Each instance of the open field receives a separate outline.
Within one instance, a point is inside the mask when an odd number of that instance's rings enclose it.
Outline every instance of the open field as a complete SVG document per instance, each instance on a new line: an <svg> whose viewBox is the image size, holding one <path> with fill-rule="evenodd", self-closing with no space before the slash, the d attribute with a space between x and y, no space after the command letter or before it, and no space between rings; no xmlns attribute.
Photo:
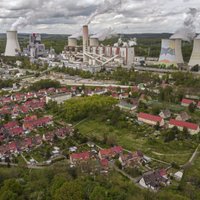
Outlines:
<svg viewBox="0 0 200 200"><path fill-rule="evenodd" d="M150 138L143 136L145 131L145 134L152 131L150 127L143 126L143 129L136 129L136 130L128 128L119 130L112 126L100 121L98 120L88 120L78 125L77 129L78 128L81 133L92 138L95 137L102 141L105 135L110 136L114 138L118 144L131 151L140 150L152 157L158 159L171 163L174 162L181 165L185 163L189 159L198 144L190 140L188 141L175 141L168 143L164 143L162 139L158 137L154 139L152 135Z"/></svg>

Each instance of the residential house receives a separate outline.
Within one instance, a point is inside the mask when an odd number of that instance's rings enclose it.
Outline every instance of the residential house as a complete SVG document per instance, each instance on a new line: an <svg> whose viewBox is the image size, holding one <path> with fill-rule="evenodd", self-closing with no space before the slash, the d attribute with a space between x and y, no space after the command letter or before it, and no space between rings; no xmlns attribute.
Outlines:
<svg viewBox="0 0 200 200"><path fill-rule="evenodd" d="M50 101L57 102L55 103L60 104L72 98L72 93L60 93L62 94L51 95L47 95L46 100L47 105Z"/></svg>
<svg viewBox="0 0 200 200"><path fill-rule="evenodd" d="M200 100L197 105L197 108L200 109Z"/></svg>
<svg viewBox="0 0 200 200"><path fill-rule="evenodd" d="M143 122L147 124L155 126L155 125L164 126L165 123L163 118L159 116L149 114L145 113L142 113L142 112L138 114L138 121Z"/></svg>
<svg viewBox="0 0 200 200"><path fill-rule="evenodd" d="M182 99L181 104L183 106L187 107L191 104L196 104L196 102L195 101L190 99L184 99L186 98Z"/></svg>
<svg viewBox="0 0 200 200"><path fill-rule="evenodd" d="M36 128L45 126L52 125L53 123L53 121L51 117L42 117L44 118L40 118L29 122L24 122L23 125L24 130L28 130L30 131Z"/></svg>
<svg viewBox="0 0 200 200"><path fill-rule="evenodd" d="M145 188L154 190L158 190L160 187L169 185L170 183L169 179L167 177L167 173L163 168L162 170L158 170L151 172L149 172L143 175L143 176L139 182L140 185Z"/></svg>
<svg viewBox="0 0 200 200"><path fill-rule="evenodd" d="M12 137L19 136L21 136L24 132L23 128L21 127L16 127L11 129L10 128L9 132Z"/></svg>
<svg viewBox="0 0 200 200"><path fill-rule="evenodd" d="M86 162L91 158L90 153L91 152L82 152L80 153L74 153L70 155L70 162L73 166L74 165L81 162Z"/></svg>
<svg viewBox="0 0 200 200"><path fill-rule="evenodd" d="M120 155L119 160L123 167L133 167L139 164L143 161L143 153L141 151L137 151L133 153L124 154Z"/></svg>
<svg viewBox="0 0 200 200"><path fill-rule="evenodd" d="M101 149L99 152L99 158L102 159L111 159L115 157L115 156L119 156L123 151L123 148L120 146L117 146L113 147L109 149Z"/></svg>
<svg viewBox="0 0 200 200"><path fill-rule="evenodd" d="M188 113L183 111L183 112L180 113L176 118L176 120L181 121L187 121L191 119L191 118L188 114Z"/></svg>
<svg viewBox="0 0 200 200"><path fill-rule="evenodd" d="M162 110L159 115L161 117L164 119L167 119L171 117L171 111L167 109L166 110Z"/></svg>
<svg viewBox="0 0 200 200"><path fill-rule="evenodd" d="M200 129L198 124L188 122L175 120L176 119L171 119L169 122L169 128L177 127L180 131L184 131L183 130L185 127L189 132L192 136L193 135L196 134L200 132Z"/></svg>
<svg viewBox="0 0 200 200"><path fill-rule="evenodd" d="M10 122L9 121L6 125L5 123L4 127L7 131L8 130L19 127L19 126L18 122L14 121Z"/></svg>

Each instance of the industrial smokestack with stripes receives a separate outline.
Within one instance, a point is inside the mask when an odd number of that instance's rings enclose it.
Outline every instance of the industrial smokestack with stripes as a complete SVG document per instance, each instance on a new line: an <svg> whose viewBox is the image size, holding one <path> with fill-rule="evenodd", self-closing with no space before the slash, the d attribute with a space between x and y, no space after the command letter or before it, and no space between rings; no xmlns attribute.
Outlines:
<svg viewBox="0 0 200 200"><path fill-rule="evenodd" d="M12 57L19 55L20 51L20 46L19 44L17 35L17 31L7 31L7 40L5 52L5 56L14 56Z"/></svg>
<svg viewBox="0 0 200 200"><path fill-rule="evenodd" d="M88 60L87 56L85 55L88 51L89 41L89 34L88 25L84 25L83 28L83 62L87 62Z"/></svg>
<svg viewBox="0 0 200 200"><path fill-rule="evenodd" d="M179 64L183 64L184 62L182 54L182 40L180 39L163 39L162 42L161 47L161 51L159 59L159 62L167 65L171 65L173 64L175 65Z"/></svg>
<svg viewBox="0 0 200 200"><path fill-rule="evenodd" d="M198 36L194 39L194 42L192 54L189 62L189 66L192 67L196 65L199 65L200 67L200 35Z"/></svg>

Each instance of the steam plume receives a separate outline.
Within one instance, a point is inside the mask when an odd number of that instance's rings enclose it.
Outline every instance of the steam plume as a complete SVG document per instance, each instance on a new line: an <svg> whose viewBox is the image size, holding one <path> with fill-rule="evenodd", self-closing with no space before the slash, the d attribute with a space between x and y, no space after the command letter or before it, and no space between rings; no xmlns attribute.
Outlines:
<svg viewBox="0 0 200 200"><path fill-rule="evenodd" d="M97 16L102 14L111 12L117 10L122 4L122 0L104 0L104 3L99 7L98 7L94 13L92 13L87 22L87 24L90 24L93 19Z"/></svg>
<svg viewBox="0 0 200 200"><path fill-rule="evenodd" d="M190 8L188 12L187 11L187 16L184 22L182 27L178 29L175 33L170 39L181 39L186 41L190 41L195 37L196 33L195 22L197 18L197 15L199 11L195 8Z"/></svg>
<svg viewBox="0 0 200 200"><path fill-rule="evenodd" d="M108 28L90 37L93 38L97 38L101 41L105 40L106 39L111 38L113 33L114 33L114 28L113 30L110 26L110 28Z"/></svg>

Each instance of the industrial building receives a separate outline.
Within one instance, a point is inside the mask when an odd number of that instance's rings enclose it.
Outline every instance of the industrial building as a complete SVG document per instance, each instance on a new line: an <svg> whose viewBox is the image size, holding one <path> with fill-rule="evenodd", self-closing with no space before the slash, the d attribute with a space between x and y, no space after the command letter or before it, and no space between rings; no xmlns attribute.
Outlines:
<svg viewBox="0 0 200 200"><path fill-rule="evenodd" d="M15 56L20 55L21 49L20 51L20 46L18 40L17 31L7 31L7 39L5 52L5 56L10 56L14 57Z"/></svg>
<svg viewBox="0 0 200 200"><path fill-rule="evenodd" d="M165 64L168 65L174 65L183 64L184 62L182 52L182 40L180 39L163 39L162 42L161 47L161 51L159 59L159 63Z"/></svg>
<svg viewBox="0 0 200 200"><path fill-rule="evenodd" d="M27 47L23 49L23 54L26 56L28 56L33 59L40 57L46 56L48 52L45 50L45 46L46 45L42 44L41 39L41 35L39 34L34 33L29 36L29 43Z"/></svg>
<svg viewBox="0 0 200 200"><path fill-rule="evenodd" d="M198 36L194 39L193 49L192 54L190 59L189 64L190 67L194 67L195 65L199 65L200 67L200 35Z"/></svg>
<svg viewBox="0 0 200 200"><path fill-rule="evenodd" d="M78 39L72 36L71 35L68 39L68 44L65 48L65 50L63 53L66 60L70 63L78 64L81 63L91 66L112 67L121 65L124 66L131 66L134 62L135 53L134 48L127 43L125 44L121 44L113 46L105 46L101 44L99 44L99 40L100 39L95 36L90 36L89 34L89 30L87 25L86 25L84 26L83 27L83 41L82 45L78 45Z"/></svg>

